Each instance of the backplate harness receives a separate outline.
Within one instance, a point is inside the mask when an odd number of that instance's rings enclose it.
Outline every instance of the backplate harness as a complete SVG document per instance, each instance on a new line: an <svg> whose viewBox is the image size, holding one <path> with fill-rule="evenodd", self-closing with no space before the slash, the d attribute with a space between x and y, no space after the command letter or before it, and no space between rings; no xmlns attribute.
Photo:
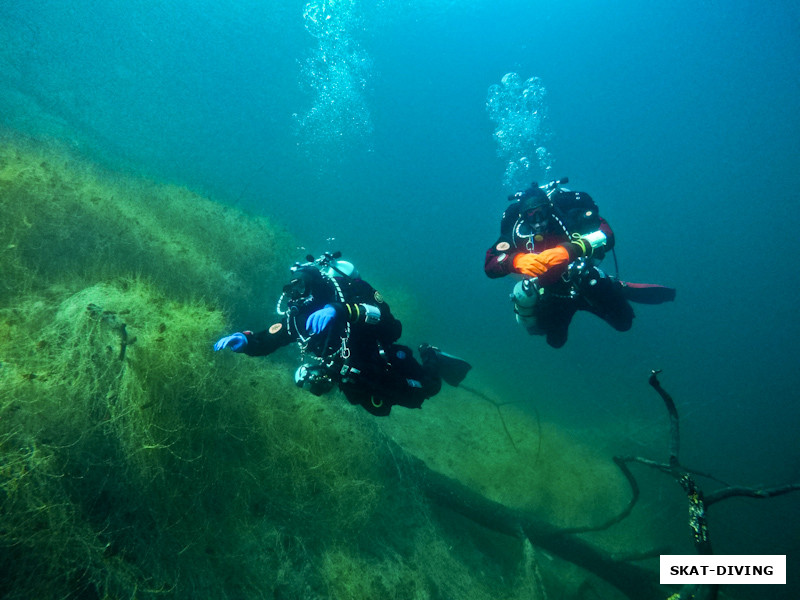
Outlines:
<svg viewBox="0 0 800 600"><path fill-rule="evenodd" d="M332 370L338 359L344 364L350 356L350 351L348 344L351 331L351 324L346 321L344 331L340 338L341 342L335 351L325 354L329 347L333 328L331 327L322 348L323 356L318 356L308 350L308 346L311 339L310 335L304 336L296 320L299 310L288 297L285 290L278 299L276 311L279 315L287 317L287 326L296 332L301 362L305 363L309 360L314 362L328 370ZM345 297L336 278L327 273L328 268L346 277L347 275L338 269L335 262L342 255L338 251L333 253L327 252L315 259L310 255L306 257L307 263L296 263L294 269L311 266L317 268L322 276L335 290L337 301L344 303Z"/></svg>
<svg viewBox="0 0 800 600"><path fill-rule="evenodd" d="M570 232L560 217L552 199L553 195L561 189L561 184L568 183L569 179L565 177L538 187L547 195L550 216L560 227L569 240L580 240L581 234ZM589 264L584 256L571 263L561 277L564 282L569 285L569 292L568 297L574 297L579 293L578 287L583 278L588 272ZM518 218L514 230L515 235L526 240L526 248L529 252L534 253L534 237L537 232L524 233L520 230L525 220ZM526 192L519 192L509 197L509 200L522 200L527 197ZM618 267L616 254L613 248L612 251L616 273L615 277L618 278Z"/></svg>

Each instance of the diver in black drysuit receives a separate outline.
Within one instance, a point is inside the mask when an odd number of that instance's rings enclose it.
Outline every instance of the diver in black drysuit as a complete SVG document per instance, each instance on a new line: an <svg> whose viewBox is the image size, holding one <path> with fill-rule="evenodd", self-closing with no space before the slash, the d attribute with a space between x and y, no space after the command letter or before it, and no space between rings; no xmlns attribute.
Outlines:
<svg viewBox="0 0 800 600"><path fill-rule="evenodd" d="M490 279L519 274L524 277L515 287L512 295L517 320L532 335L544 335L550 347L559 348L566 344L570 322L577 311L587 311L601 318L618 331L628 331L633 324L634 312L629 302L659 304L675 300L676 289L660 285L628 282L602 272L599 265L606 253L614 250L615 236L608 222L599 215L598 207L588 193L571 191L559 186L565 179L540 187L536 184L509 197L512 204L503 212L499 239L486 251L484 270Z"/></svg>
<svg viewBox="0 0 800 600"><path fill-rule="evenodd" d="M387 416L395 405L411 408L421 408L423 401L440 392L442 379L452 385L459 385L471 367L468 363L426 344L420 346L421 365L414 357L410 347L398 343L402 329L401 322L395 318L380 293L359 276L350 262L338 260L338 255L325 254L322 258L293 266L292 280L284 288L278 308L282 318L267 329L256 333L245 331L223 337L213 346L216 351L225 348L251 356L265 356L295 341L299 346L303 363L294 375L297 385L317 395L323 394L337 384L351 404L360 405L375 416Z"/></svg>

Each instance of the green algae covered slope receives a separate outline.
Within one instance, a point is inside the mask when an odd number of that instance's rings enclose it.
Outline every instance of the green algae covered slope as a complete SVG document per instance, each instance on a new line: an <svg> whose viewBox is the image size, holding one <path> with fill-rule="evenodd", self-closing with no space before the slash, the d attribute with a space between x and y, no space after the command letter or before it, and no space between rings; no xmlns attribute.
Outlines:
<svg viewBox="0 0 800 600"><path fill-rule="evenodd" d="M530 545L484 530L427 502L416 483L404 474L391 437L441 471L510 506L534 510L561 525L590 510L574 494L576 482L601 489L601 505L614 504L620 491L616 478L587 477L588 453L573 452L574 477L564 457L550 461L570 443L552 434L557 443L540 452L521 441L534 427L521 420L511 432L520 448L503 446L505 434L468 392L451 389L428 402L424 411L402 411L381 423L334 394L320 399L296 389L283 363L211 351L211 344L249 309L242 303L254 297L273 298L286 272L290 239L267 221L219 205L186 190L101 171L63 150L5 139L0 151L0 595L4 598L262 598L533 599L546 597L544 585L568 598L588 575L537 554ZM528 470L519 451L543 473L558 471L564 480L536 476L519 479ZM453 420L452 403L462 403L462 418ZM557 496L572 493L571 502L558 504Z"/></svg>
<svg viewBox="0 0 800 600"><path fill-rule="evenodd" d="M282 250L288 238L264 220L226 209L184 190L102 173L82 161L53 149L6 142L0 151L0 230L3 234L0 317L0 591L3 598L108 597L271 597L275 589L303 589L311 558L320 552L316 539L335 540L361 529L374 510L381 487L370 453L361 452L372 444L365 430L329 413L328 405L301 397L284 373L264 362L211 353L211 344L225 330L237 297L259 294L284 274L287 259ZM324 589L324 579L316 576L314 587Z"/></svg>
<svg viewBox="0 0 800 600"><path fill-rule="evenodd" d="M285 571L287 581L304 570L318 531L334 540L361 528L373 511L381 487L370 458L358 451L371 445L365 432L328 414L325 404L302 402L280 373L263 364L246 365L232 357L211 357L207 340L223 327L223 314L204 303L176 302L140 280L118 279L45 300L29 298L0 313L3 332L0 408L0 486L3 520L0 542L3 597L68 597L86 592L87 597L128 597L169 592L176 597L193 597L191 589L208 590L201 597L262 596L264 582Z"/></svg>
<svg viewBox="0 0 800 600"><path fill-rule="evenodd" d="M247 311L246 304L272 294L278 280L284 276L293 243L289 236L264 218L251 216L215 203L181 187L153 183L145 180L102 171L56 147L6 139L0 139L0 303L5 305L9 296L26 287L42 288L57 284L74 287L115 276L144 276L175 298L208 297L237 311Z"/></svg>

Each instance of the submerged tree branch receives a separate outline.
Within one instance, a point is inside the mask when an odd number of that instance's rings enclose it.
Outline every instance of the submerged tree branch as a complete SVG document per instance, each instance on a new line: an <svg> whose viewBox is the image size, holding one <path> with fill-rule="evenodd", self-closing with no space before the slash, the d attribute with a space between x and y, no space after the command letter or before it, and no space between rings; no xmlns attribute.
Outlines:
<svg viewBox="0 0 800 600"><path fill-rule="evenodd" d="M686 468L681 464L679 454L680 446L679 419L677 410L672 398L662 387L658 379L659 370L652 370L649 383L661 397L665 404L670 418L669 464L661 463L640 457L614 457L615 461L632 484L633 495L629 509L638 498L638 486L634 485L632 475L625 465L628 462L637 462L669 474L681 485L689 501L689 525L698 554L707 555L713 554L708 528L706 510L708 506L725 499L737 496L759 498L767 498L799 490L800 484L790 484L779 487L764 489L751 488L742 486L728 486L705 497L703 492L692 476L697 475L711 479L716 479L709 475ZM698 593L711 600L717 597L718 585L705 586L693 586L691 594L685 597L694 597Z"/></svg>
<svg viewBox="0 0 800 600"><path fill-rule="evenodd" d="M633 600L663 600L656 574L652 571L617 559L576 535L521 511L513 509L487 498L454 479L428 468L424 462L397 447L396 455L404 458L397 464L411 480L416 481L423 493L433 504L456 513L481 526L496 532L517 538L524 536L534 545L547 551L592 573L611 584ZM397 445L389 440L390 445Z"/></svg>
<svg viewBox="0 0 800 600"><path fill-rule="evenodd" d="M800 490L800 483L796 484L789 484L784 486L764 489L757 489L737 486L733 486L719 490L710 494L706 498L706 507L725 499L736 496L758 498L769 498Z"/></svg>
<svg viewBox="0 0 800 600"><path fill-rule="evenodd" d="M679 414L671 397L661 386L657 376L660 371L652 371L649 382L665 403L670 417L669 462L664 463L637 456L627 457L617 456L613 459L627 480L631 489L631 499L619 514L596 526L560 528L526 513L506 507L483 496L456 480L430 469L423 461L407 453L394 443L388 440L402 458L397 468L417 482L421 490L432 503L454 512L490 530L518 538L522 536L533 544L592 573L611 584L633 600L663 600L665 592L659 584L657 573L611 555L576 535L580 533L605 530L625 519L631 512L640 497L640 488L627 463L638 463L668 474L681 485L689 501L689 524L698 554L713 554L708 531L706 511L708 506L725 499L738 496L758 498L767 498L800 490L800 483L763 489L729 485L705 497L693 476L699 476L718 481L713 476L684 467L680 462ZM684 586L678 597L711 600L717 598L718 586Z"/></svg>

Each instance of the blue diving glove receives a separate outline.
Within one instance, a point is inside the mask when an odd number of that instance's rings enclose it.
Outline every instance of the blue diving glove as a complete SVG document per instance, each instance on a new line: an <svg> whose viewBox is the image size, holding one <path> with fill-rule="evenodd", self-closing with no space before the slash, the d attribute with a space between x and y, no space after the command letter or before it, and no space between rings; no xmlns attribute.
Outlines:
<svg viewBox="0 0 800 600"><path fill-rule="evenodd" d="M336 316L336 310L332 305L328 304L316 311L309 316L306 322L306 330L311 333L318 334L324 330Z"/></svg>
<svg viewBox="0 0 800 600"><path fill-rule="evenodd" d="M247 344L248 342L246 336L242 333L238 332L222 338L214 344L214 351L218 351L222 349L227 348L234 352L242 352Z"/></svg>

